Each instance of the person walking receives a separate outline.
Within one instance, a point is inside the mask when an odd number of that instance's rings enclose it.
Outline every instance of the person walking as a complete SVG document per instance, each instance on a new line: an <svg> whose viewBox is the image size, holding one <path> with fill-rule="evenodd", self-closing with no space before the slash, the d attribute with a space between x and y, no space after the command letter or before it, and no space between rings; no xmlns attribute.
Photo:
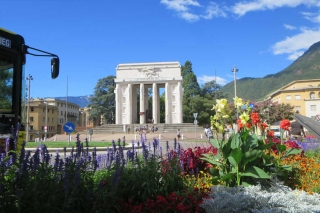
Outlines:
<svg viewBox="0 0 320 213"><path fill-rule="evenodd" d="M215 138L213 136L213 132L209 125L210 124L207 124L204 131L206 136L208 139L209 140Z"/></svg>
<svg viewBox="0 0 320 213"><path fill-rule="evenodd" d="M289 136L295 138L299 141L301 142L302 140L302 136L305 137L306 137L306 135L304 131L303 126L295 120L294 119L292 123L291 121L291 123L289 131Z"/></svg>
<svg viewBox="0 0 320 213"><path fill-rule="evenodd" d="M180 129L177 130L177 136L179 142L181 135Z"/></svg>

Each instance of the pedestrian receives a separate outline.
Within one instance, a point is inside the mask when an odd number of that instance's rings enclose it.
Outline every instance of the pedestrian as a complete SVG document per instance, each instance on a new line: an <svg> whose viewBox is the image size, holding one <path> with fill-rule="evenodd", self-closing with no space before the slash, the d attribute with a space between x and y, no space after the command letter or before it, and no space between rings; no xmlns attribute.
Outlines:
<svg viewBox="0 0 320 213"><path fill-rule="evenodd" d="M177 132L177 136L178 140L180 140L181 134L180 129L178 129Z"/></svg>
<svg viewBox="0 0 320 213"><path fill-rule="evenodd" d="M295 120L294 119L291 123L289 131L289 136L294 138L301 142L302 142L302 136L305 137L306 137L306 135L304 131L303 127L300 123Z"/></svg>
<svg viewBox="0 0 320 213"><path fill-rule="evenodd" d="M209 140L215 138L213 136L213 132L209 125L210 124L207 124L204 131L206 136L208 139Z"/></svg>

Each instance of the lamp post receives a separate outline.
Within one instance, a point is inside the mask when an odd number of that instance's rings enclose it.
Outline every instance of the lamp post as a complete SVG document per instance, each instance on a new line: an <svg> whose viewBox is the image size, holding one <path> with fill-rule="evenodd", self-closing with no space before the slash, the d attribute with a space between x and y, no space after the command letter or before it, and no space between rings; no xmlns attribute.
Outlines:
<svg viewBox="0 0 320 213"><path fill-rule="evenodd" d="M82 118L81 125L83 128L84 124L84 113L85 112L81 111ZM80 124L80 123L79 122L79 124Z"/></svg>
<svg viewBox="0 0 320 213"><path fill-rule="evenodd" d="M86 116L86 125L85 123L86 129L86 139L87 137L87 121L88 123L87 118L87 114Z"/></svg>
<svg viewBox="0 0 320 213"><path fill-rule="evenodd" d="M235 95L235 99L237 97L236 90L236 72L238 72L238 70L234 64L234 66L232 70L231 70L234 74L234 85ZM236 119L238 119L238 108L236 108Z"/></svg>
<svg viewBox="0 0 320 213"><path fill-rule="evenodd" d="M47 135L47 104L48 106L47 102L44 102L45 106L46 104L46 108L45 121L45 128L44 129L45 133L45 137L44 141L46 141Z"/></svg>
<svg viewBox="0 0 320 213"><path fill-rule="evenodd" d="M29 140L29 128L30 130L29 116L30 100L30 81L33 80L33 77L29 74L27 78L25 79L28 80L28 97L27 112L26 128L26 142L30 141Z"/></svg>

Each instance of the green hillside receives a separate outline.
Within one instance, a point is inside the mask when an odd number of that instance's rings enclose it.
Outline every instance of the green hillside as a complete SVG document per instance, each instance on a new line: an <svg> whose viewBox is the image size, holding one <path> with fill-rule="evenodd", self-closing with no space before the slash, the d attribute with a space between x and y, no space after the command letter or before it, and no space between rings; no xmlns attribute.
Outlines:
<svg viewBox="0 0 320 213"><path fill-rule="evenodd" d="M296 80L316 79L320 79L320 42L317 42L310 47L305 53L285 69L275 74L268 75L262 78L244 78L237 80L237 96L247 100L258 101L263 100L265 96L272 92L277 90L289 83ZM220 91L227 94L230 101L234 96L234 84L235 83L231 82L226 85L222 87Z"/></svg>

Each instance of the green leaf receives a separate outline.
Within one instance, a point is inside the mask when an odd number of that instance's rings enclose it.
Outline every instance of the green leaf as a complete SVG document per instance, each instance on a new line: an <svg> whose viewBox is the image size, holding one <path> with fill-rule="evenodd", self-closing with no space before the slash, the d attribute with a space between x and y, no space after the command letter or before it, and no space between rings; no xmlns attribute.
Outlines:
<svg viewBox="0 0 320 213"><path fill-rule="evenodd" d="M228 159L230 163L233 167L237 167L238 165L238 164L235 159L231 156L229 156Z"/></svg>
<svg viewBox="0 0 320 213"><path fill-rule="evenodd" d="M244 165L248 164L247 163L252 161L259 157L261 157L263 153L261 150L253 150L245 152L243 159Z"/></svg>
<svg viewBox="0 0 320 213"><path fill-rule="evenodd" d="M248 168L243 172L239 174L242 176L248 176L252 177L257 178L269 179L271 177L268 174L261 169L255 166Z"/></svg>
<svg viewBox="0 0 320 213"><path fill-rule="evenodd" d="M233 180L234 179L234 175L230 174L228 174L226 175L221 177L221 180L224 181L229 180Z"/></svg>
<svg viewBox="0 0 320 213"><path fill-rule="evenodd" d="M237 149L233 149L231 152L230 156L232 156L234 160L235 160L237 164L240 164L241 160L242 160L243 154L240 148L235 148Z"/></svg>
<svg viewBox="0 0 320 213"><path fill-rule="evenodd" d="M240 134L238 133L236 134L235 134L231 141L231 149L239 148L242 144L242 140Z"/></svg>
<svg viewBox="0 0 320 213"><path fill-rule="evenodd" d="M208 162L208 163L219 166L223 166L222 165L219 161L214 160L216 159L203 158L199 158L201 159Z"/></svg>
<svg viewBox="0 0 320 213"><path fill-rule="evenodd" d="M220 149L221 149L221 145L218 139L211 139L210 142L212 146L217 148Z"/></svg>
<svg viewBox="0 0 320 213"><path fill-rule="evenodd" d="M292 166L290 165L283 165L279 167L281 168L288 171L292 171Z"/></svg>
<svg viewBox="0 0 320 213"><path fill-rule="evenodd" d="M248 183L243 181L242 184L244 187L247 187L252 185Z"/></svg>
<svg viewBox="0 0 320 213"><path fill-rule="evenodd" d="M281 144L277 144L279 145L276 145L277 150L281 153L282 153L286 150L286 146Z"/></svg>
<svg viewBox="0 0 320 213"><path fill-rule="evenodd" d="M299 154L302 152L302 149L300 149L292 148L288 150L283 157L284 158L290 155Z"/></svg>

